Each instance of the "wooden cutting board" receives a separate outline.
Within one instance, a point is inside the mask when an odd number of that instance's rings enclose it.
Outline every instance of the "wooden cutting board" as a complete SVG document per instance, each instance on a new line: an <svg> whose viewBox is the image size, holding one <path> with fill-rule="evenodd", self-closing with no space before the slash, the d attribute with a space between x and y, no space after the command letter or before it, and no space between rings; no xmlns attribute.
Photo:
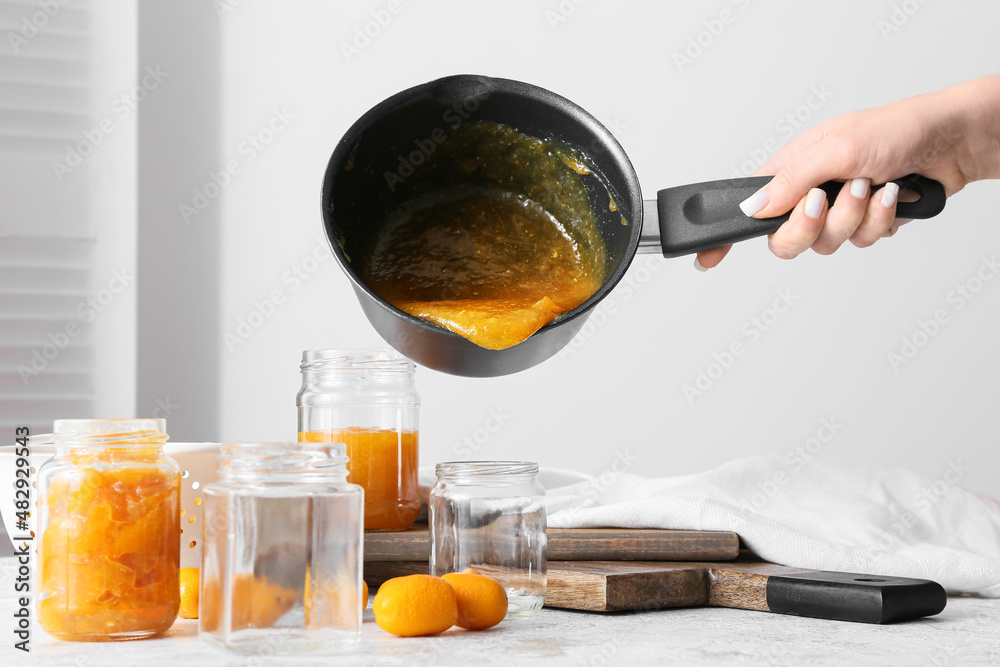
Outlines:
<svg viewBox="0 0 1000 667"><path fill-rule="evenodd" d="M739 537L732 532L677 530L627 529L553 529L547 529L547 556L550 561L585 561L589 560L672 561L722 561L735 559L739 554ZM406 531L365 534L364 557L365 562L382 561L428 561L430 548L429 531L424 524Z"/></svg>
<svg viewBox="0 0 1000 667"><path fill-rule="evenodd" d="M761 561L748 555L735 562L722 563L618 562L549 562L546 606L602 612L675 607L710 606L766 611L819 618L870 623L891 623L940 613L946 605L945 591L938 583L926 580L791 568Z"/></svg>
<svg viewBox="0 0 1000 667"><path fill-rule="evenodd" d="M944 609L946 602L945 590L936 581L790 568L761 561L745 554L736 562L681 562L549 561L545 606L596 612L613 612L699 606L712 606L764 611L825 619L871 623L892 623L938 614ZM427 561L384 561L365 563L365 580L374 587L392 577L428 572ZM488 568L476 566L488 574Z"/></svg>

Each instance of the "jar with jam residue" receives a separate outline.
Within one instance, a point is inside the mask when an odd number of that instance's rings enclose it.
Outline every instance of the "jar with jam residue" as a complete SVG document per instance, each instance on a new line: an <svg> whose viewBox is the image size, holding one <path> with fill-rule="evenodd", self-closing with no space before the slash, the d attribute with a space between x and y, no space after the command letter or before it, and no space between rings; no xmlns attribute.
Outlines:
<svg viewBox="0 0 1000 667"><path fill-rule="evenodd" d="M415 364L391 350L309 350L302 353L302 387L297 396L299 442L340 442L345 444L348 458L349 481L365 489L364 526L366 530L391 531L405 530L415 521L420 509L417 478L418 456L418 421L419 399L414 380Z"/></svg>
<svg viewBox="0 0 1000 667"><path fill-rule="evenodd" d="M59 639L81 641L129 640L155 636L171 628L179 608L180 509L180 471L177 463L163 453L167 437L164 419L139 420L57 420L54 424L55 455L39 469L40 538L38 549L40 568L39 623L45 631Z"/></svg>

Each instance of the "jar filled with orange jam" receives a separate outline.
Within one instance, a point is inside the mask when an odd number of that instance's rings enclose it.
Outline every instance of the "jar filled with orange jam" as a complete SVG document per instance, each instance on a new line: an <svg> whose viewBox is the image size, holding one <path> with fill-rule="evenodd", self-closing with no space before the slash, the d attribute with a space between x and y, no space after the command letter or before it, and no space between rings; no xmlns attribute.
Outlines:
<svg viewBox="0 0 1000 667"><path fill-rule="evenodd" d="M301 368L303 383L297 396L299 442L344 442L348 458L349 482L363 487L365 493L364 528L370 531L398 531L407 529L415 520L420 510L417 479L419 396L414 382L415 364L391 350L308 350L303 353Z"/></svg>
<svg viewBox="0 0 1000 667"><path fill-rule="evenodd" d="M177 615L179 604L178 576L180 552L180 469L162 450L167 438L164 419L139 420L57 420L54 425L55 456L39 469L40 540L37 554L40 567L39 623L46 632L60 639L79 641L129 640L155 636L169 629Z"/></svg>

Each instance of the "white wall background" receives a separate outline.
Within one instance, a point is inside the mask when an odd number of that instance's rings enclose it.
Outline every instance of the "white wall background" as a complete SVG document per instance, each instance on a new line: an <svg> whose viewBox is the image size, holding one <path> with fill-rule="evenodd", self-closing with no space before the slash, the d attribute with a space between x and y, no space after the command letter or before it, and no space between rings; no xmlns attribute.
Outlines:
<svg viewBox="0 0 1000 667"><path fill-rule="evenodd" d="M218 329L228 333L275 289L285 299L247 341L230 350L221 336L200 341L215 353L220 395L204 396L196 376L172 395L181 429L173 439L295 439L299 352L305 348L379 346L342 272L330 258L296 288L284 276L324 245L320 212L320 184L328 156L344 131L364 111L398 90L451 73L478 73L524 80L550 88L592 111L612 129L634 162L647 198L663 187L729 176L770 138L786 139L777 123L806 102L814 86L831 91L830 99L810 113L805 125L996 72L1000 66L996 37L1000 5L992 0L941 2L909 0L642 2L407 2L362 52L347 61L340 48L388 1L324 2L245 0L221 15L202 2L202 21L219 21L223 57L218 171L235 159L242 168L200 220L221 226ZM795 453L830 418L843 427L814 455L906 467L940 478L955 460L966 468L961 484L1000 497L997 403L999 371L1000 279L991 281L959 311L947 295L1000 250L999 182L974 184L952 199L935 220L915 222L867 251L848 246L829 258L810 253L788 263L770 255L762 238L740 245L716 271L696 273L689 259L639 258L632 268L634 295L612 294L618 310L582 333L575 350L522 374L496 379L464 379L421 369L423 463L465 457L472 439L475 458L525 458L599 474L627 452L632 473L671 476L699 471L744 455ZM951 318L909 364L893 371L886 357L941 307ZM735 340L748 350L692 405L681 390ZM673 56L726 8L736 17L693 63L679 71ZM756 342L740 333L745 322L769 308L778 290L790 290L798 299ZM240 143L266 126L277 108L295 117L252 162L240 150ZM139 406L171 393L158 385L156 370L172 363L166 353L161 360L141 359ZM218 402L218 429L182 422L184 406L203 401ZM877 24L906 9L904 25L884 38ZM162 303L178 329L185 327L185 302ZM502 412L503 427L484 438L490 412ZM190 173L189 187L203 187L210 174ZM164 145L183 139L184 127L162 136ZM569 13L553 29L546 12ZM183 224L179 212L155 224ZM181 190L177 202L191 202L191 190Z"/></svg>

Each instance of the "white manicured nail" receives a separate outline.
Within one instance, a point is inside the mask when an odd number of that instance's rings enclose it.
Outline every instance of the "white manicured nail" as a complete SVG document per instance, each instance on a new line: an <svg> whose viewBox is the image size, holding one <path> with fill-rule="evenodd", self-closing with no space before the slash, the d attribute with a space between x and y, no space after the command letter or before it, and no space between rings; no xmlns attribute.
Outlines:
<svg viewBox="0 0 1000 667"><path fill-rule="evenodd" d="M767 192L763 190L759 190L741 203L740 208L746 216L752 217L766 206L769 200L769 196Z"/></svg>
<svg viewBox="0 0 1000 667"><path fill-rule="evenodd" d="M856 178L851 181L850 188L850 192L853 197L860 199L866 198L868 195L870 184L870 178Z"/></svg>
<svg viewBox="0 0 1000 667"><path fill-rule="evenodd" d="M805 208L805 214L810 218L817 219L822 212L823 205L826 199L826 194L823 190L816 188L812 188L808 193L806 197Z"/></svg>
<svg viewBox="0 0 1000 667"><path fill-rule="evenodd" d="M896 204L899 191L899 186L896 184L891 182L884 185L881 201L881 205L886 208L891 208Z"/></svg>
<svg viewBox="0 0 1000 667"><path fill-rule="evenodd" d="M705 272L709 270L708 268L703 266L700 262L696 254L693 264L695 269L701 272Z"/></svg>

